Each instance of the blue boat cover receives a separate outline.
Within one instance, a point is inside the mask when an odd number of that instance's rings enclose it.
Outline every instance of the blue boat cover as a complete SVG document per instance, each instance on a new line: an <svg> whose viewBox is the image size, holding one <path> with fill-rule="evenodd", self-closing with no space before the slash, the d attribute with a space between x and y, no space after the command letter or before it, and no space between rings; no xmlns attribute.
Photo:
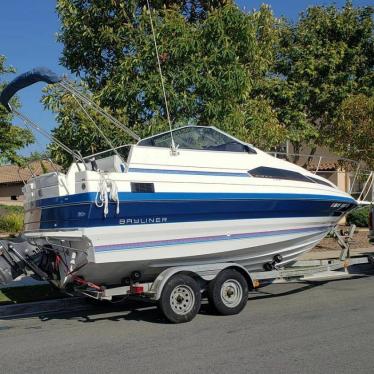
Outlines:
<svg viewBox="0 0 374 374"><path fill-rule="evenodd" d="M55 73L48 69L43 67L38 67L20 75L10 82L4 89L1 93L0 98L0 103L4 105L11 112L11 108L9 104L10 99L20 90L35 83L40 82L44 82L50 84L58 83L63 79L55 74Z"/></svg>

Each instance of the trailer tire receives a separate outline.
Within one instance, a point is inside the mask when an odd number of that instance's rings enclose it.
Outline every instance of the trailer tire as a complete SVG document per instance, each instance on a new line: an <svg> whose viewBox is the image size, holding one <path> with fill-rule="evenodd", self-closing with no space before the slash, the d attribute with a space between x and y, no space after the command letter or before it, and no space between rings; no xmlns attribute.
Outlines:
<svg viewBox="0 0 374 374"><path fill-rule="evenodd" d="M216 278L211 281L208 286L208 298L209 302L220 315L232 315L240 313L246 305L248 300L248 285L247 281L243 275L234 269L225 269L218 274Z"/></svg>
<svg viewBox="0 0 374 374"><path fill-rule="evenodd" d="M191 277L185 274L176 274L168 280L163 289L158 304L160 310L169 321L175 324L189 322L195 317L199 310L201 305L201 291L197 282Z"/></svg>

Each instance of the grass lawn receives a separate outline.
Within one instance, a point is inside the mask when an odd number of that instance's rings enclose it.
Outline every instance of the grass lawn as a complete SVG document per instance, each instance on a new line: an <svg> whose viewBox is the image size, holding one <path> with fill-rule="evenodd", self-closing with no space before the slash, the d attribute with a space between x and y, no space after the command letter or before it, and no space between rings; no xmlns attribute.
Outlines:
<svg viewBox="0 0 374 374"><path fill-rule="evenodd" d="M11 205L0 204L0 215L4 215L7 213L19 213L23 214L24 213L24 209L23 206L19 206Z"/></svg>
<svg viewBox="0 0 374 374"><path fill-rule="evenodd" d="M23 207L19 206L11 206L0 204L0 232L12 234L15 234L21 231L23 227L23 222L24 212Z"/></svg>

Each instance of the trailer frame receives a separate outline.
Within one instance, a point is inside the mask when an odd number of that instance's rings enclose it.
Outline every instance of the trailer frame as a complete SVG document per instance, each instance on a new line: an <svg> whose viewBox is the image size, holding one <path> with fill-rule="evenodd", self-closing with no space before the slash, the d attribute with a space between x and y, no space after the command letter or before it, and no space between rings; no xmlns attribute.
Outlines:
<svg viewBox="0 0 374 374"><path fill-rule="evenodd" d="M229 269L235 270L244 276L247 281L249 290L255 290L263 286L274 283L279 284L300 282L302 283L318 281L329 281L359 275L351 271L352 267L371 264L374 269L374 254L365 256L354 257L350 257L350 247L356 227L352 224L347 232L339 231L336 226L331 233L336 239L341 248L339 259L306 260L298 261L287 267L282 267L273 261L273 270L267 271L249 271L243 266L237 263L231 262L217 263L171 267L164 270L151 282L141 282L136 279L132 279L129 284L117 287L107 288L103 287L101 290L89 288L82 290L81 287L75 289L76 292L98 300L106 300L111 301L117 296L128 297L135 296L153 302L159 302L164 288L170 279L177 274L185 274L195 279L199 284L202 294L207 290L209 282L213 281L222 271Z"/></svg>

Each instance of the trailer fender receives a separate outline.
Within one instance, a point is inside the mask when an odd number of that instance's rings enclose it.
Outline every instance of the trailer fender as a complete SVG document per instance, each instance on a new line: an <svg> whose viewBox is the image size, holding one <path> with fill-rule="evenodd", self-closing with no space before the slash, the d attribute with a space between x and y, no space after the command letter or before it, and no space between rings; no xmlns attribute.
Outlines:
<svg viewBox="0 0 374 374"><path fill-rule="evenodd" d="M229 268L235 269L239 271L246 279L251 289L252 287L252 283L251 278L247 270L242 266L238 264L234 263L218 263L216 264L193 265L187 266L181 266L173 267L166 269L160 273L153 283L150 290L153 300L159 300L163 289L166 284L171 277L178 273L183 273L207 282L212 280L223 270Z"/></svg>

